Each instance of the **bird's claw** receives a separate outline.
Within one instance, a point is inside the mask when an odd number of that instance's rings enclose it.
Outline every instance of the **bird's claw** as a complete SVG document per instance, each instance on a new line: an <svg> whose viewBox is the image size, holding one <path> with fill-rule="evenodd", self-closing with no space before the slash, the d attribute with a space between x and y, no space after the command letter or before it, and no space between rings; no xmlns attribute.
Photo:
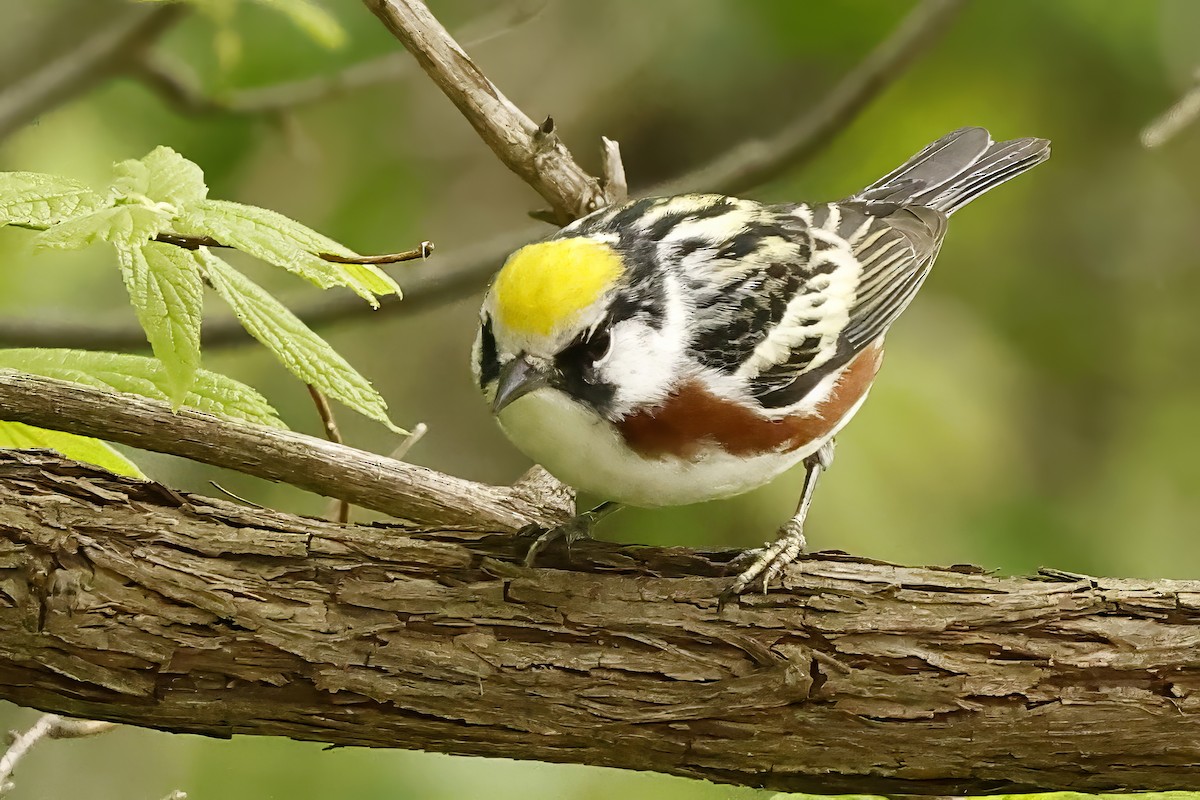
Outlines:
<svg viewBox="0 0 1200 800"><path fill-rule="evenodd" d="M731 585L718 595L718 613L728 603L756 582L760 582L764 596L771 582L777 577L784 568L795 561L805 549L806 542L801 525L794 518L781 527L779 537L773 542L765 543L763 547L751 549L743 552L732 561L733 565L746 564Z"/></svg>
<svg viewBox="0 0 1200 800"><path fill-rule="evenodd" d="M532 567L538 555L547 545L560 540L564 542L569 551L571 544L581 539L589 538L596 521L590 513L583 513L564 523L548 528L534 524L526 525L517 532L518 537L533 539L525 555L523 562L526 567Z"/></svg>

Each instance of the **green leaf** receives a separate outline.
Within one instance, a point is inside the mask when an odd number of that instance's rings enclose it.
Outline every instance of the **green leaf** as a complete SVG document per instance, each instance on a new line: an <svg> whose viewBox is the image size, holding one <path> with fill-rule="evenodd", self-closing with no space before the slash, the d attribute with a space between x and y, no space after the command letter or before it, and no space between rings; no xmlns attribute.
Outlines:
<svg viewBox="0 0 1200 800"><path fill-rule="evenodd" d="M100 240L128 246L140 245L167 229L170 216L161 210L139 205L119 205L82 216L72 218L54 225L36 235L36 246L40 248L79 249Z"/></svg>
<svg viewBox="0 0 1200 800"><path fill-rule="evenodd" d="M60 223L70 218L93 213L109 204L108 199L79 182L58 176L27 172L0 172L0 226L11 224L42 228Z"/></svg>
<svg viewBox="0 0 1200 800"><path fill-rule="evenodd" d="M345 43L347 35L334 16L312 0L256 0L260 4L285 16L298 28L313 40L328 48L340 47ZM236 0L187 0L189 4L208 16L218 25L227 26L233 23ZM141 2L176 2L179 0L141 0Z"/></svg>
<svg viewBox="0 0 1200 800"><path fill-rule="evenodd" d="M51 449L68 458L97 466L119 475L145 479L145 475L130 460L106 443L99 440L74 434L37 428L17 422L1 421L0 426L0 449Z"/></svg>
<svg viewBox="0 0 1200 800"><path fill-rule="evenodd" d="M200 367L200 361L203 284L200 268L193 251L159 243L149 242L140 245L117 244L116 248L124 281L139 322L145 331L155 356L163 363L167 376L167 394L174 407L183 403Z"/></svg>
<svg viewBox="0 0 1200 800"><path fill-rule="evenodd" d="M206 199L208 191L201 168L169 147L159 146L141 159L132 159L120 162L114 166L113 189L123 198L169 204L175 209Z"/></svg>
<svg viewBox="0 0 1200 800"><path fill-rule="evenodd" d="M307 0L257 0L261 5L274 9L290 19L293 24L315 41L325 47L331 49L343 46L347 38L344 30L333 16L320 6Z"/></svg>
<svg viewBox="0 0 1200 800"><path fill-rule="evenodd" d="M392 430L404 433L388 419L386 403L365 378L352 367L326 342L318 336L277 300L256 284L203 247L198 253L210 283L230 306L247 331L274 353L278 360L297 377L362 414L382 423Z"/></svg>
<svg viewBox="0 0 1200 800"><path fill-rule="evenodd" d="M35 348L0 349L0 367L72 382L107 390L135 394L170 403L171 380L164 365L155 358L134 355L65 349ZM229 377L205 370L198 370L194 383L183 399L183 405L224 418L277 428L287 428L266 399L252 388Z"/></svg>
<svg viewBox="0 0 1200 800"><path fill-rule="evenodd" d="M378 307L377 294L400 294L399 286L385 273L374 266L335 264L319 258L315 253L328 253L348 257L357 255L346 247L274 211L227 201L205 200L185 208L174 224L175 231L185 236L210 236L224 244L295 273L322 288L346 286L365 299L374 307Z"/></svg>

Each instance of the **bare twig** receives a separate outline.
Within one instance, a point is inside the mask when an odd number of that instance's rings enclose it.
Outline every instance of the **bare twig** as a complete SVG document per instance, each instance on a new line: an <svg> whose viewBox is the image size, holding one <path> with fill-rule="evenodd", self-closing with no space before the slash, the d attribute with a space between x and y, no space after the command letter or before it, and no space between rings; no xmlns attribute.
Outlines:
<svg viewBox="0 0 1200 800"><path fill-rule="evenodd" d="M424 260L431 256L435 248L432 241L424 241L416 248L396 253L368 256L347 256L324 252L314 253L318 258L333 263L361 265L387 265L415 260ZM195 250L201 247L234 248L234 245L228 245L210 236L185 236L169 233L160 233L153 238L156 241L191 250ZM32 226L15 226L19 227L27 227L37 230Z"/></svg>
<svg viewBox="0 0 1200 800"><path fill-rule="evenodd" d="M1196 84L1172 106L1143 129L1140 138L1144 147L1153 148L1164 144L1200 117L1200 68L1195 75Z"/></svg>
<svg viewBox="0 0 1200 800"><path fill-rule="evenodd" d="M239 471L257 477L281 482L414 522L518 529L527 523L562 520L561 510L502 487L484 485L342 445L291 432L232 422L186 408L173 412L168 404L132 395L111 393L76 384L0 369L0 418L90 436Z"/></svg>
<svg viewBox="0 0 1200 800"><path fill-rule="evenodd" d="M335 73L236 91L222 96L215 96L205 93L196 78L158 54L149 54L134 65L132 74L179 112L191 115L218 114L243 115L268 115L291 111L372 86L404 80L414 73L416 65L407 53L396 52L349 66ZM477 46L512 31L537 17L546 8L547 2L537 3L504 3L492 12L468 23L455 35L470 47Z"/></svg>
<svg viewBox="0 0 1200 800"><path fill-rule="evenodd" d="M777 178L784 172L805 162L834 139L872 99L898 79L915 59L933 46L965 4L966 0L923 0L871 53L840 81L821 101L786 124L770 137L748 141L734 147L712 162L652 189L648 194L665 195L698 190L734 194Z"/></svg>
<svg viewBox="0 0 1200 800"><path fill-rule="evenodd" d="M408 436L390 453L390 458L400 461L404 460L410 450L425 436L428 431L428 426L422 422L416 424Z"/></svg>
<svg viewBox="0 0 1200 800"><path fill-rule="evenodd" d="M7 793L13 786L11 779L14 771L21 759L43 738L57 739L80 738L98 735L114 729L117 725L111 722L69 718L54 714L44 714L27 730L15 735L9 747L0 757L0 795Z"/></svg>
<svg viewBox="0 0 1200 800"><path fill-rule="evenodd" d="M328 440L337 444L343 444L343 439L337 424L335 414L324 393L317 387L311 384L305 385L315 405L323 425ZM335 509L333 515L334 520L341 524L349 523L350 505L345 499L334 500Z"/></svg>
<svg viewBox="0 0 1200 800"><path fill-rule="evenodd" d="M215 481L210 480L209 484L218 491L224 495L244 505L265 510L266 506L256 503L231 491Z"/></svg>
<svg viewBox="0 0 1200 800"><path fill-rule="evenodd" d="M607 203L612 206L625 202L628 196L628 186L626 174L618 142L602 136L602 143L601 157L602 163L603 188Z"/></svg>
<svg viewBox="0 0 1200 800"><path fill-rule="evenodd" d="M903 74L905 68L943 33L963 0L925 0L865 60L832 89L813 110L758 144L746 143L725 157L652 189L651 193L728 190L751 185L752 180L769 180L786 169L794 169L808 161L857 115L878 92ZM403 304L382 297L382 307L369 318L397 312L410 313L479 290L509 252L543 235L542 226L533 226L440 256L436 271L418 267L397 278L405 294ZM0 346L95 348L122 351L146 349L145 334L134 324L121 324L103 327L87 323L0 319ZM332 295L298 309L298 315L312 327L368 317L357 297ZM204 322L204 345L210 348L253 342L236 319L227 317ZM614 174L611 166L605 176L611 184Z"/></svg>
<svg viewBox="0 0 1200 800"><path fill-rule="evenodd" d="M148 7L142 4L126 4L106 26L92 32L77 45L18 82L0 91L0 139L4 138L22 126L69 99L82 94L116 75L139 58L143 51L183 17L187 9L186 4L170 3Z"/></svg>
<svg viewBox="0 0 1200 800"><path fill-rule="evenodd" d="M419 259L423 260L429 258L434 251L434 244L429 241L423 241L417 248L397 253L369 256L363 256L349 257L336 254L323 252L315 255L324 260L335 263L363 265L386 265Z"/></svg>
<svg viewBox="0 0 1200 800"><path fill-rule="evenodd" d="M544 131L502 94L419 0L363 0L409 51L429 76L457 107L502 162L539 193L551 206L562 224L605 205L605 195L596 179L581 168L557 138Z"/></svg>
<svg viewBox="0 0 1200 800"><path fill-rule="evenodd" d="M54 714L44 714L27 730L15 736L11 744L0 758L0 795L12 789L11 777L18 763L38 741L48 736L51 730L62 717Z"/></svg>
<svg viewBox="0 0 1200 800"><path fill-rule="evenodd" d="M338 444L344 443L332 408L323 392L313 384L305 384L317 410L328 440Z"/></svg>

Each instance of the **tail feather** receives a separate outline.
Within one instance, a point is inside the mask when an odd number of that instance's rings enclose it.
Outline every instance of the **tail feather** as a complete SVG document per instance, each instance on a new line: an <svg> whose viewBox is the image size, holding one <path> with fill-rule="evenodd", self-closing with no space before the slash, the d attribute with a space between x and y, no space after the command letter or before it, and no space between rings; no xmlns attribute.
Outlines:
<svg viewBox="0 0 1200 800"><path fill-rule="evenodd" d="M994 143L986 129L975 127L959 129L935 141L898 168L850 198L854 201L927 207L949 215L981 194L1040 163L1050 156L1050 143L1045 139L1027 138Z"/></svg>

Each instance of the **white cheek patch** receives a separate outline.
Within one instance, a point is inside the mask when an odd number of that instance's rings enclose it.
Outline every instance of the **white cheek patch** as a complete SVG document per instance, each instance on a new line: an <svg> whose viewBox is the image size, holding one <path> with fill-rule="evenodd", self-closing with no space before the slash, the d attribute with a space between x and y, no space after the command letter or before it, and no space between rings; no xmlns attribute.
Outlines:
<svg viewBox="0 0 1200 800"><path fill-rule="evenodd" d="M678 383L688 362L685 350L690 340L687 328L688 311L674 275L664 275L666 301L660 330L639 319L624 320L615 324L611 330L612 344L609 354L597 367L597 375L604 382L617 388L613 403L615 415L623 416L638 407L658 405L665 400Z"/></svg>
<svg viewBox="0 0 1200 800"><path fill-rule="evenodd" d="M669 340L666 335L639 321L630 320L615 324L611 332L612 344L608 355L596 365L597 376L603 382L615 387L614 412L623 416L635 407L646 405L655 405L665 400L673 386L679 363L678 342Z"/></svg>

